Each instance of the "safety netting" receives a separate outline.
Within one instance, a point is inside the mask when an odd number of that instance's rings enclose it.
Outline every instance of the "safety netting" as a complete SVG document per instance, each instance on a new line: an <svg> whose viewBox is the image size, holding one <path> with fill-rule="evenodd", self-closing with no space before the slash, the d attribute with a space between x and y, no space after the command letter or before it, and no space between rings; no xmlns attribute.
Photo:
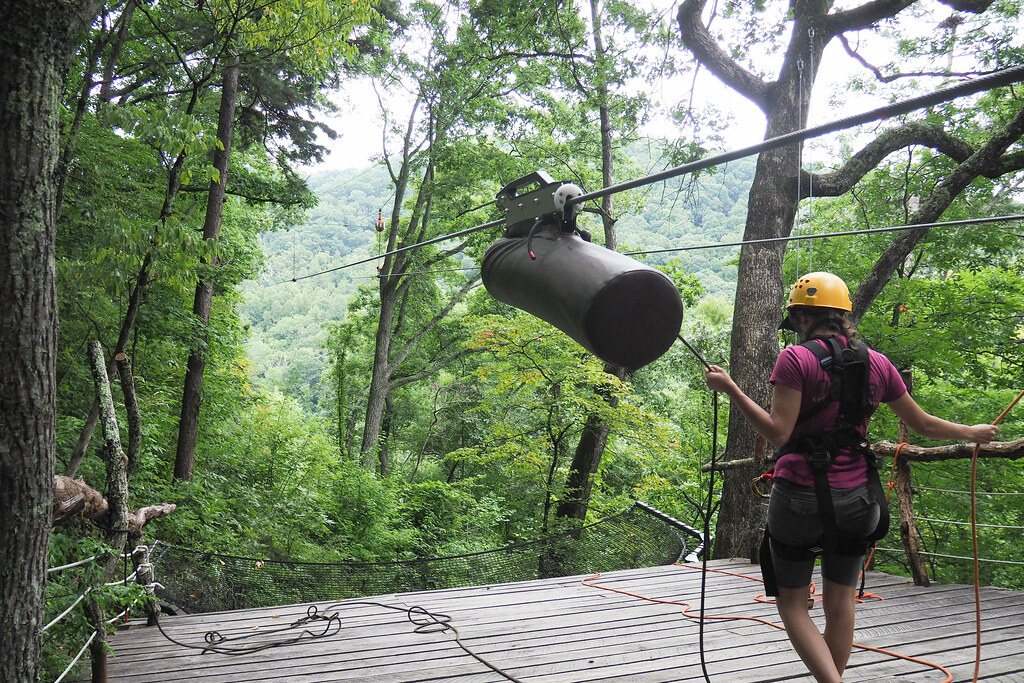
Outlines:
<svg viewBox="0 0 1024 683"><path fill-rule="evenodd" d="M152 550L160 601L172 612L211 612L469 586L505 583L663 565L698 556L703 544L687 553L687 536L701 543L701 532L640 502L623 512L575 530L497 549L454 556L371 563L312 563L241 557L189 549L158 542Z"/></svg>

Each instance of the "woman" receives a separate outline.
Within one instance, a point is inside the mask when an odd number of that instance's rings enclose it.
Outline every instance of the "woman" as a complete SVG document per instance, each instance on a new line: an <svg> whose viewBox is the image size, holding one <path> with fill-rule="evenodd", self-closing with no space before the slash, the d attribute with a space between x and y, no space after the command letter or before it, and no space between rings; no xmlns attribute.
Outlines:
<svg viewBox="0 0 1024 683"><path fill-rule="evenodd" d="M831 379L815 353L804 345L788 346L781 353L770 378L773 388L770 412L763 409L744 393L721 367L713 366L706 372L707 387L727 394L755 429L782 453L776 461L768 514L768 533L777 586L776 605L794 648L818 682L839 683L853 647L855 589L867 543L829 543L827 528L847 539L867 539L879 520L879 505L868 492L868 476L878 476L869 466L863 451L843 440L828 460L826 495L831 497L834 520L825 520L819 509L812 468L808 458L809 443L820 443L823 434L833 431L840 419L840 404L834 400L822 408L812 408L830 396ZM796 331L802 343L810 340L827 347L832 336L843 348L850 347L857 334L845 316L852 308L847 285L833 273L815 272L800 278L791 289L782 328ZM922 410L908 393L896 369L884 355L868 349L869 370L868 409L858 423L846 426L864 440L871 412L883 401L915 432L927 438L989 443L1000 430L992 424L967 425L945 421ZM820 633L809 615L808 592L817 548L822 550L824 634Z"/></svg>

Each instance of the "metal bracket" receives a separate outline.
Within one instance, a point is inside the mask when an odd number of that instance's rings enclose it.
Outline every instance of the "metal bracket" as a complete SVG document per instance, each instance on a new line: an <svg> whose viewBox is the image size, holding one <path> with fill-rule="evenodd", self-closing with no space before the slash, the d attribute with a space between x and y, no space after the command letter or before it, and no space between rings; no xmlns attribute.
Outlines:
<svg viewBox="0 0 1024 683"><path fill-rule="evenodd" d="M576 185L565 181L555 181L546 172L538 170L506 184L496 195L496 205L504 213L506 226L505 237L526 236L537 221L546 218L557 221L562 232L575 232L575 219L580 209L579 204L570 204L569 200L583 195L583 190ZM524 193L520 190L537 184L536 189Z"/></svg>

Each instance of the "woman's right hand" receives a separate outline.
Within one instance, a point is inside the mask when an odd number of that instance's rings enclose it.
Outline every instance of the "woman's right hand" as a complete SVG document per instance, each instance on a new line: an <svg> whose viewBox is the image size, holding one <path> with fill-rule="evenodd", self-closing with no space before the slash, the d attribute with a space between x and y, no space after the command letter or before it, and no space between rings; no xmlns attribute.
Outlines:
<svg viewBox="0 0 1024 683"><path fill-rule="evenodd" d="M729 393L730 389L736 384L729 374L722 368L716 365L712 365L706 372L706 382L708 387L713 391Z"/></svg>
<svg viewBox="0 0 1024 683"><path fill-rule="evenodd" d="M968 439L980 445L989 444L1000 431L998 427L992 424L985 423L978 424L968 427L970 435Z"/></svg>

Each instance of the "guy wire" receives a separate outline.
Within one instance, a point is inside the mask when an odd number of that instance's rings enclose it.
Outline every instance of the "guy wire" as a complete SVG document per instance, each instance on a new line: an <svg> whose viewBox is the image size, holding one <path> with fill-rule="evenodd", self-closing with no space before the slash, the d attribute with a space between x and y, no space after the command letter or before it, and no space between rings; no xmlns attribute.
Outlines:
<svg viewBox="0 0 1024 683"><path fill-rule="evenodd" d="M1009 68L947 88L941 89L925 95L908 99L828 123L783 134L741 149L709 157L650 175L566 199L566 208L608 195L693 172L762 152L866 123L899 115L985 90L1007 85L1024 80L1024 65Z"/></svg>
<svg viewBox="0 0 1024 683"><path fill-rule="evenodd" d="M928 229L940 227L955 227L973 225L981 225L995 222L1024 220L1024 214L1009 215L983 218L913 224L878 228L872 228L825 233L744 240L651 250L624 252L626 256L644 255L724 247L741 246L753 244L817 239L920 229Z"/></svg>
<svg viewBox="0 0 1024 683"><path fill-rule="evenodd" d="M810 128L802 129L774 137L744 148L708 157L676 167L566 199L565 210L587 201L705 169L773 149L866 123L903 114L985 90L1012 84L1024 80L1024 65L1001 70L963 83ZM399 248L379 255L300 277L292 277L292 282L309 278L377 260L412 249L487 229L504 225L504 218L460 231ZM769 238L748 242L777 241L791 238ZM935 224L921 224L913 227L930 227Z"/></svg>

